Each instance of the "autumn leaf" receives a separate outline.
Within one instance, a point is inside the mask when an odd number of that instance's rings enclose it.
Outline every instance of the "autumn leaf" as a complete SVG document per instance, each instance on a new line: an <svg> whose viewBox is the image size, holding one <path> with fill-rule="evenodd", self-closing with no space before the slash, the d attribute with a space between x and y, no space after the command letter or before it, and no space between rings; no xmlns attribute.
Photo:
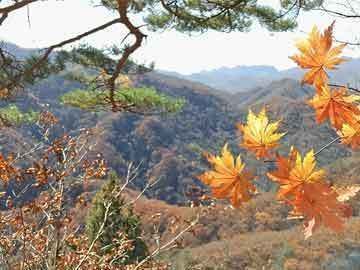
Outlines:
<svg viewBox="0 0 360 270"><path fill-rule="evenodd" d="M316 162L315 160L314 151L312 150L307 153L303 159L300 154L296 149L292 147L288 158L277 156L276 162L278 167L276 171L266 174L270 179L280 184L278 194L278 198L281 199L289 198L295 196L299 191L304 183L311 183L319 181L322 181L325 174L325 170L315 170Z"/></svg>
<svg viewBox="0 0 360 270"><path fill-rule="evenodd" d="M353 149L359 148L360 146L360 123L354 123L350 124L344 123L341 129L341 130L338 131L338 133L341 138L341 143L347 145L348 145Z"/></svg>
<svg viewBox="0 0 360 270"><path fill-rule="evenodd" d="M294 208L294 211L302 214L305 218L305 224L313 219L315 220L315 225L316 227L322 224L336 232L341 232L344 228L344 219L350 217L352 213L350 206L338 200L338 194L330 185L325 182L315 182L313 183L306 183L302 185L301 192L298 192L291 204Z"/></svg>
<svg viewBox="0 0 360 270"><path fill-rule="evenodd" d="M9 181L13 178L17 179L19 178L19 174L18 169L13 166L12 164L14 160L14 157L11 155L6 158L1 154L0 155L0 179L5 185L9 183Z"/></svg>
<svg viewBox="0 0 360 270"><path fill-rule="evenodd" d="M302 83L305 83L317 85L324 85L328 80L328 76L325 69L335 69L336 66L346 60L339 57L343 49L347 45L343 44L332 48L332 39L334 22L321 34L316 26L314 26L307 39L297 42L296 46L300 52L300 53L289 58L298 64L301 68L310 69L304 76Z"/></svg>
<svg viewBox="0 0 360 270"><path fill-rule="evenodd" d="M316 120L319 124L323 122L327 119L329 119L333 127L337 129L341 129L344 123L350 124L355 122L360 115L360 110L355 102L360 101L360 96L356 95L350 95L345 87L335 89L331 90L328 86L324 85L324 86L319 87L319 90L312 99L308 101L309 105L315 109L316 113Z"/></svg>
<svg viewBox="0 0 360 270"><path fill-rule="evenodd" d="M222 199L229 199L231 203L234 207L239 207L244 202L248 202L256 190L255 186L250 182L254 178L250 172L245 171L245 165L242 161L240 155L235 159L232 154L228 149L228 145L226 143L222 150L221 156L215 156L207 153L207 161L213 166L213 170L204 173L198 177L204 184L209 185L212 189L212 193L215 198Z"/></svg>
<svg viewBox="0 0 360 270"><path fill-rule="evenodd" d="M270 155L269 151L273 149L278 146L278 141L287 133L278 133L276 132L281 121L277 121L270 124L264 107L257 116L250 110L249 111L246 125L238 124L237 127L243 136L241 146L255 153L256 157L259 158L269 157Z"/></svg>
<svg viewBox="0 0 360 270"><path fill-rule="evenodd" d="M46 165L35 161L33 167L26 169L24 173L33 175L39 185L44 185L48 183L49 179L52 175L52 173L50 169L46 167Z"/></svg>
<svg viewBox="0 0 360 270"><path fill-rule="evenodd" d="M279 183L278 199L283 201L293 207L292 214L293 217L304 217L305 227L305 236L308 237L312 234L312 230L319 225L323 224L328 227L337 232L343 230L344 218L351 215L351 207L338 200L339 195L325 180L325 171L321 169L316 169L315 155L313 150L309 151L303 159L299 152L292 147L288 158L278 156L276 161L278 167L276 171L267 174L270 179ZM316 224L311 225L313 219Z"/></svg>

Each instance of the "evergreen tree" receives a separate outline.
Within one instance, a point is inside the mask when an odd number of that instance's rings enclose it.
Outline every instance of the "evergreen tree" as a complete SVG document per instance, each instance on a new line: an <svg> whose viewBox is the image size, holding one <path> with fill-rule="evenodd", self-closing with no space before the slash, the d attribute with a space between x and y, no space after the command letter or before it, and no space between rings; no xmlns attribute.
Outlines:
<svg viewBox="0 0 360 270"><path fill-rule="evenodd" d="M203 32L210 30L227 32L236 31L249 31L255 22L271 31L285 31L297 27L296 18L300 10L306 7L311 8L321 4L321 0L303 1L280 1L280 5L261 3L255 0L181 0L177 1L169 0L94 0L95 6L102 6L111 12L111 18L115 13L115 18L103 24L50 46L45 49L21 58L11 53L5 45L0 44L0 99L9 99L28 86L48 77L52 74L64 71L68 72L70 63L82 65L93 72L96 78L103 73L107 75L100 80L80 80L86 85L81 89L86 91L77 91L71 93L71 97L75 97L75 102L70 102L64 98L63 103L84 109L101 110L110 110L114 112L150 113L177 112L184 102L160 94L150 89L120 87L116 82L120 74L136 74L148 71L153 68L134 64L130 57L142 46L144 40L149 34L145 27L151 31L160 31L171 29L186 33ZM81 41L87 37L102 31L114 25L120 25L130 31L123 39L120 47L112 46L104 50L100 50L86 45L76 46L70 51L62 49L66 46ZM17 10L27 8L34 3L41 0L10 0L4 7L0 8L0 27L5 24L9 15ZM139 16L143 18L143 26L134 24L135 18ZM87 103L79 102L85 95ZM134 41L129 41L129 36ZM136 90L134 94L130 90Z"/></svg>
<svg viewBox="0 0 360 270"><path fill-rule="evenodd" d="M96 195L93 200L91 208L86 221L86 233L91 243L95 239L104 220L106 209L105 205L111 201L111 205L108 211L109 214L104 227L103 232L97 240L102 254L107 253L118 246L120 244L116 242L122 240L120 234L125 234L127 240L130 240L132 244L132 248L128 250L123 258L119 258L116 262L116 264L129 264L144 259L148 253L146 245L141 238L141 233L142 233L140 220L133 212L132 207L126 206L122 198L118 198L114 195L119 191L120 188L116 174L112 173L108 181Z"/></svg>

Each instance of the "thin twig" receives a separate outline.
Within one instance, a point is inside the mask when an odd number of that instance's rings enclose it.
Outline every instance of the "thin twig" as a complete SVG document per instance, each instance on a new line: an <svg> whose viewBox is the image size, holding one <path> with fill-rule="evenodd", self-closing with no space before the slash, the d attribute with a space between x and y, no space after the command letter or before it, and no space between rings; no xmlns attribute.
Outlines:
<svg viewBox="0 0 360 270"><path fill-rule="evenodd" d="M199 216L197 216L195 220L194 220L185 228L180 232L173 238L168 242L163 245L164 246L159 247L155 250L148 256L140 262L138 263L134 269L135 270L140 269L140 267L144 265L146 263L151 259L155 257L160 253L165 250L176 242L183 234L187 232L198 223L199 219Z"/></svg>
<svg viewBox="0 0 360 270"><path fill-rule="evenodd" d="M323 146L316 152L314 154L315 158L317 156L323 151L335 143L339 141L342 137L340 136L330 141L330 142ZM262 162L267 163L275 163L278 161L274 160L265 160Z"/></svg>
<svg viewBox="0 0 360 270"><path fill-rule="evenodd" d="M92 251L94 247L95 244L100 237L103 233L104 228L107 222L107 221L109 214L110 208L112 204L113 203L108 203L105 207L104 219L95 237L92 241L87 251L84 256L83 256L74 270L79 270L82 265L88 257Z"/></svg>
<svg viewBox="0 0 360 270"><path fill-rule="evenodd" d="M315 153L314 152L314 156L317 156L318 155L324 150L333 144L339 141L342 137L338 136L340 137L337 137L322 147Z"/></svg>
<svg viewBox="0 0 360 270"><path fill-rule="evenodd" d="M350 90L355 92L360 93L360 89L354 88L355 87L350 87L345 85L335 84L328 84L328 86L341 88L344 87Z"/></svg>

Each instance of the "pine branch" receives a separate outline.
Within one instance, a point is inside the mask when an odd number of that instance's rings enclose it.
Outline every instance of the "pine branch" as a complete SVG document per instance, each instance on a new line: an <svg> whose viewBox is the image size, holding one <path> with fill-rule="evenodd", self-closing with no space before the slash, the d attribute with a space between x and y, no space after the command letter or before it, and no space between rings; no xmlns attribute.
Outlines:
<svg viewBox="0 0 360 270"><path fill-rule="evenodd" d="M121 22L120 18L117 18L106 23L74 37L63 41L53 45L47 48L44 53L37 62L33 64L30 68L19 74L12 79L11 82L6 85L1 85L0 83L0 89L10 89L19 84L19 81L22 81L22 79L33 74L40 68L45 61L47 61L50 55L55 49L60 48L68 44L73 43L82 39L88 36L105 29L117 23Z"/></svg>

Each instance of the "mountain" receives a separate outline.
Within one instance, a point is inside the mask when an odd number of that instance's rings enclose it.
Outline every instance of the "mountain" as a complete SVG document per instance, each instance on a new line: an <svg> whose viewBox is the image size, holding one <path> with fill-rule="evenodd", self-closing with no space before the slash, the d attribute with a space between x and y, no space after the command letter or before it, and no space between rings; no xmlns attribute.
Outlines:
<svg viewBox="0 0 360 270"><path fill-rule="evenodd" d="M45 107L53 112L61 119L62 131L70 131L80 128L96 126L104 131L99 139L98 148L104 155L111 167L121 175L125 173L126 162L142 163L141 172L133 188L143 188L146 182L160 179L159 183L146 194L150 197L166 201L173 204L183 204L187 202L186 190L194 184L202 186L195 176L208 167L202 156L203 151L217 153L227 141L235 153L241 153L249 166L259 175L257 185L263 190L270 190L273 186L266 178L264 172L273 166L255 160L253 155L239 148L240 139L236 127L237 121L245 122L249 107L258 112L263 105L267 106L272 119L282 119L281 130L288 132L279 150L282 154L287 152L290 145L294 145L303 152L313 149L319 149L336 135L328 125L316 125L313 110L304 102L314 93L312 89L303 86L295 79L281 79L251 90L232 94L216 90L203 84L156 72L152 72L131 77L137 86L147 86L154 87L160 92L176 97L183 97L186 101L186 105L180 113L165 116L159 115L143 116L126 113L94 113L66 107L59 104L59 96L75 88L83 87L80 83L72 81L63 74L52 76L30 88L17 102L21 107L41 110ZM338 144L324 151L319 158L320 165L326 165L340 158L351 156L351 152ZM19 128L12 133L19 137L29 138L29 130ZM272 68L264 68L269 73L276 73ZM250 69L242 74L252 74ZM14 144L10 139L9 146Z"/></svg>
<svg viewBox="0 0 360 270"><path fill-rule="evenodd" d="M208 71L204 71L188 75L183 75L175 72L159 71L159 72L180 78L202 83L216 89L232 93L245 92L257 87L262 87L274 81L289 78L287 79L301 80L301 79L305 71L298 68L293 68L280 71L272 66L236 66L238 67L229 68L225 67ZM337 84L348 84L354 87L358 87L360 83L360 59L352 58L346 58L347 61L340 65L337 70L329 72L331 82Z"/></svg>
<svg viewBox="0 0 360 270"><path fill-rule="evenodd" d="M249 107L256 112L266 105L271 119L282 119L280 129L287 133L278 149L280 153L287 153L292 144L303 153L313 148L317 151L337 134L326 124L320 125L316 124L313 111L305 102L313 93L313 89L300 84L298 80L283 78L244 92L234 93L220 92L200 83L155 72L130 77L137 86L152 86L162 93L187 99L182 113L164 116L159 115L145 116L126 113L88 112L59 105L58 97L74 88L83 87L80 83L72 81L63 74L52 76L29 88L17 100L18 105L25 109L41 110L45 107L55 113L62 121L57 134L86 127L96 127L102 131L96 148L102 152L110 167L123 176L128 161L142 164L138 179L128 192L132 199L137 198L139 191L147 181L160 181L136 202L135 211L141 218L147 242L157 248L159 236L165 242L174 236L173 230L177 232L187 226L189 222L199 215L199 221L192 231L184 234L181 242L186 248L162 254L161 258L179 269L359 269L360 255L359 216L360 212L359 195L353 201L354 217L349 220L343 233L336 234L320 228L310 240L304 241L302 221L287 219L289 209L275 200L274 187L264 176L267 170L274 170L274 164L255 160L254 156L238 148L239 138L235 125L238 121L245 122ZM215 205L204 205L200 207L188 207L187 189L194 184L204 188L195 176L208 168L202 157L202 151L217 153L227 141L235 154L240 152L245 163L258 177L256 183L262 192L239 209L233 209L219 200ZM352 153L340 145L335 145L321 152L317 159L320 165L327 168L329 180L333 183L346 184L359 183L359 169L360 155ZM37 142L36 132L28 127L2 129L0 135L1 151L26 152L29 145ZM88 207L73 208L74 220L84 220ZM89 195L90 199L99 187L95 186Z"/></svg>
<svg viewBox="0 0 360 270"><path fill-rule="evenodd" d="M272 119L282 119L281 130L288 132L279 149L280 153L286 153L290 145L294 145L304 153L312 148L319 149L336 134L328 125L316 125L312 109L304 102L312 93L311 89L292 79L285 79L273 82L266 87L259 87L248 92L220 96L218 92L207 86L155 72L131 77L138 86L151 86L168 95L185 98L186 104L182 112L172 115L162 116L158 115L142 116L126 113L92 113L61 106L58 102L58 96L82 85L68 80L61 75L53 76L38 84L29 91L33 95L21 101L22 106L30 106L34 109L35 100L39 100L60 118L65 131L86 127L96 126L103 131L98 147L111 167L121 175L125 174L126 162L142 163L140 175L133 188L141 188L149 181L160 180L156 186L147 192L147 196L175 204L183 204L187 202L186 190L194 184L202 186L196 176L208 167L201 156L203 152L218 153L226 141L235 153L240 151L247 164L259 176L257 184L261 190L270 190L274 185L265 178L265 172L273 167L269 164L265 166L261 161L256 161L253 155L239 148L239 137L235 125L239 121L245 122L249 107L258 112L262 106L267 105ZM344 147L334 146L323 152L319 159L321 165L327 164L331 161L351 155Z"/></svg>
<svg viewBox="0 0 360 270"><path fill-rule="evenodd" d="M1 48L2 48L13 55L20 59L26 58L27 57L34 53L35 53L39 51L39 49L28 48L24 48L20 47L15 44L5 41L0 40L0 44Z"/></svg>
<svg viewBox="0 0 360 270"><path fill-rule="evenodd" d="M224 90L230 92L239 92L248 90L252 88L265 85L271 81L276 80L280 78L280 72L275 68L271 66L238 66L233 68L227 68L225 67L209 71L205 71L188 75L180 75L181 77L189 80L203 83L217 89ZM174 74L172 75L179 76Z"/></svg>

